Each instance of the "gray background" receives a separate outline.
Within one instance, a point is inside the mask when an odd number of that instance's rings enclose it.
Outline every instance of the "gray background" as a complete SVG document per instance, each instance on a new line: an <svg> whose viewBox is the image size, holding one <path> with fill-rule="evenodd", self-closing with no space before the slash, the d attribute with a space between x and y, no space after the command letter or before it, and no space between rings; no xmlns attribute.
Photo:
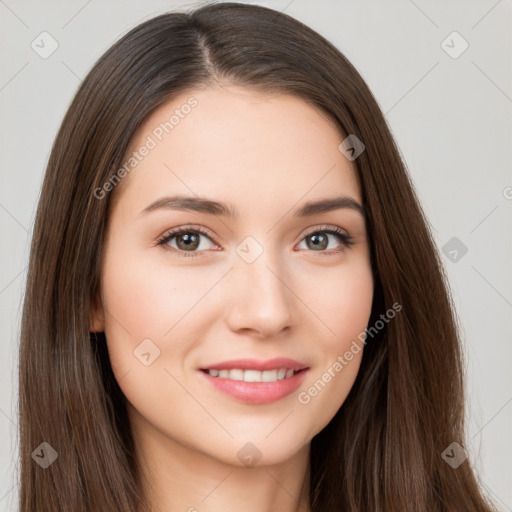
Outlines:
<svg viewBox="0 0 512 512"><path fill-rule="evenodd" d="M428 1L424 0L376 1L328 1L286 0L255 3L282 10L312 27L333 42L359 70L374 93L399 144L431 224L448 273L453 295L462 323L467 372L468 411L468 439L465 447L485 486L504 511L512 511L512 428L511 336L512 332L511 239L512 182L511 167L511 1ZM168 10L193 7L199 4L165 1L124 1L38 2L0 0L0 146L0 226L1 232L0 289L1 382L0 413L0 511L16 511L17 403L17 355L21 305L26 275L29 242L39 192L52 141L75 90L98 57L123 34L142 21ZM56 51L45 60L31 48L45 30L59 43ZM451 34L456 30L470 46L454 59L464 42Z"/></svg>

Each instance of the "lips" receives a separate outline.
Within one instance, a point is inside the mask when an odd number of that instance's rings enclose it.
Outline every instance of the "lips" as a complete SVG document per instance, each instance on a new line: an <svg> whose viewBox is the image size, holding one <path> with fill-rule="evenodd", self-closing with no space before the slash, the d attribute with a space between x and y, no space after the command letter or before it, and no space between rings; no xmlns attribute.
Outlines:
<svg viewBox="0 0 512 512"><path fill-rule="evenodd" d="M264 404L274 402L287 396L301 385L309 366L295 360L287 358L275 358L268 360L243 359L219 362L200 369L200 373L215 389L240 401L252 404Z"/></svg>

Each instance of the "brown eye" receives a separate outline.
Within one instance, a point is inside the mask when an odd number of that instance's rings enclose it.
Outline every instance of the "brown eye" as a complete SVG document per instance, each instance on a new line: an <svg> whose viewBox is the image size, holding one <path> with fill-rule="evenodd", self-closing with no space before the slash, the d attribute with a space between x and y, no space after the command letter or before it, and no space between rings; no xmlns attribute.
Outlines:
<svg viewBox="0 0 512 512"><path fill-rule="evenodd" d="M338 228L330 229L317 230L306 235L301 242L305 241L306 245L306 249L316 252L330 254L339 253L354 243L350 235ZM341 247L331 247L331 250L327 250L331 239L336 239L340 242Z"/></svg>
<svg viewBox="0 0 512 512"><path fill-rule="evenodd" d="M176 252L178 256L195 256L196 254L212 248L213 242L209 236L199 228L181 228L167 233L158 241L158 245L162 245L164 249ZM202 242L204 238L207 242Z"/></svg>

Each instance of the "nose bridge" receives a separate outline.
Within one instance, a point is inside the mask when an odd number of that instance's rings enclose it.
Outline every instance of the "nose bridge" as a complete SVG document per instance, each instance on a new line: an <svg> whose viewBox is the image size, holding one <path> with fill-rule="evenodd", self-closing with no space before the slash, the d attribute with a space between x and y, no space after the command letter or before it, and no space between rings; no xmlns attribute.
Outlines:
<svg viewBox="0 0 512 512"><path fill-rule="evenodd" d="M234 266L231 278L236 283L228 288L234 293L230 298L231 309L228 313L228 318L233 329L247 328L256 330L267 335L275 334L292 323L294 316L294 306L293 295L289 289L290 284L286 283L286 272L281 262L269 248L264 248L262 243L251 237L247 237L237 246L234 261Z"/></svg>

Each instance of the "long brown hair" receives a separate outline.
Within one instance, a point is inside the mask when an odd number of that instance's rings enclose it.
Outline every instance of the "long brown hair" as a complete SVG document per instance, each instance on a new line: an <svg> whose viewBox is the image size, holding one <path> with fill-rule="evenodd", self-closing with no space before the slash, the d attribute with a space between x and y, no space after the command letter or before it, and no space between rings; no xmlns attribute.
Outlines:
<svg viewBox="0 0 512 512"><path fill-rule="evenodd" d="M99 200L96 193L122 165L122 158L134 133L151 112L181 92L222 79L249 88L297 95L334 119L343 135L353 134L365 144L365 151L355 160L366 209L375 286L371 325L397 301L403 310L367 343L357 379L345 402L330 423L311 440L311 508L313 512L352 511L489 511L493 509L482 493L468 459L456 468L444 461L441 453L454 442L465 446L464 423L463 366L457 321L443 268L425 218L392 135L372 93L353 65L327 40L294 18L265 7L223 2L191 11L162 14L133 28L98 60L79 88L67 112L54 143L45 176L34 228L22 321L19 372L20 458L20 512L139 511L145 502L123 395L112 373L103 333L89 333L91 308L98 291L104 233L112 192ZM44 470L36 461L38 456L50 463Z"/></svg>

